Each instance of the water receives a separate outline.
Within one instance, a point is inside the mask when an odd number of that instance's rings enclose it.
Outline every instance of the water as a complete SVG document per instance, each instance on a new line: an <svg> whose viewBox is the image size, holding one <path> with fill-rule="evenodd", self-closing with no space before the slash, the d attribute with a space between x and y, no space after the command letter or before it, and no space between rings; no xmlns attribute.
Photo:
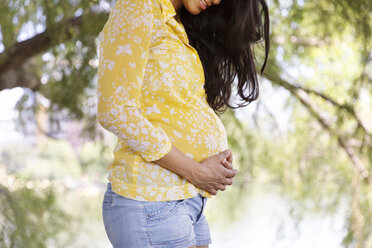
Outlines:
<svg viewBox="0 0 372 248"><path fill-rule="evenodd" d="M226 221L228 209L222 207L221 199L225 194L229 194L228 189L224 192L220 192L218 196L208 200L205 212L211 228L212 243L209 248L318 248L336 248L341 247L340 243L345 233L343 229L345 212L341 210L334 215L306 214L302 222L297 225L289 213L290 206L287 199L280 195L277 186L265 183L250 184L251 189L249 193L238 202L234 202L234 204L239 204L238 211L238 220L232 222ZM90 219L86 224L82 224L81 233L77 242L73 247L91 247L112 247L109 242L106 236L100 215L98 218ZM95 213L101 210L96 208Z"/></svg>
<svg viewBox="0 0 372 248"><path fill-rule="evenodd" d="M274 185L257 184L253 186L252 194L248 194L247 199L243 200L249 202L245 206L240 209L241 213L241 218L233 223L227 224L218 221L210 222L212 241L210 248L287 248L335 248L342 247L340 244L345 233L343 229L345 212L340 209L335 215L325 215L308 213L304 215L304 220L297 224L289 214L290 206L287 199L279 194ZM209 208L207 206L206 213L208 219ZM213 198L209 203L214 207Z"/></svg>

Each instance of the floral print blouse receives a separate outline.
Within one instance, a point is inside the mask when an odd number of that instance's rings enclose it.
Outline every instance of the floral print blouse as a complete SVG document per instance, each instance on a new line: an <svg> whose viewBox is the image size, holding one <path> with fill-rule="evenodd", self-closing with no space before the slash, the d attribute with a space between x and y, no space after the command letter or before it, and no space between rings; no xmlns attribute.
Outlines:
<svg viewBox="0 0 372 248"><path fill-rule="evenodd" d="M185 30L180 21L170 0L117 0L105 25L99 35L99 61L97 94L98 92L97 118L102 127L116 135L118 139L114 152L114 159L107 167L109 173L107 179L111 182L113 191L128 198L147 201L163 201L183 199L193 197L198 193L211 199L211 194L196 187L184 178L153 162L170 152L172 144L191 158L198 162L228 148L225 128L206 100L203 68L197 52L190 44Z"/></svg>

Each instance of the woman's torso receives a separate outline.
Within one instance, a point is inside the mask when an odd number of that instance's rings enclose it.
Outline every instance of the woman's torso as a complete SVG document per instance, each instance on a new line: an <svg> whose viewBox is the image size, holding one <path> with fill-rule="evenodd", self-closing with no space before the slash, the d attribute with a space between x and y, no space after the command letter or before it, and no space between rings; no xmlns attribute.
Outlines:
<svg viewBox="0 0 372 248"><path fill-rule="evenodd" d="M141 90L140 111L153 125L161 127L166 133L174 146L196 161L200 161L227 149L227 139L225 129L220 119L208 105L204 88L204 77L202 64L196 50L188 44L188 39L183 25L175 20L175 12L170 0L153 0L153 31L150 44L148 62L145 69L145 73ZM199 193L207 197L212 197L209 193L199 189L178 175L153 162L147 162L120 139L119 139L114 151L114 159L108 166L109 174L108 179L112 182L113 191L124 196L140 200L172 200L192 197ZM141 127L132 127L134 132Z"/></svg>

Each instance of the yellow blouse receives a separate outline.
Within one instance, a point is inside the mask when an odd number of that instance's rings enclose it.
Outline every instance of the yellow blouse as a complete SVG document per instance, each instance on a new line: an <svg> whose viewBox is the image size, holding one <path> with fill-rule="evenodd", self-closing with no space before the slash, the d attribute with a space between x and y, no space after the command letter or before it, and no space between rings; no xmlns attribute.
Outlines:
<svg viewBox="0 0 372 248"><path fill-rule="evenodd" d="M221 120L207 103L204 87L204 72L198 53L190 44L185 30L180 21L170 0L117 0L104 27L99 35L98 95L97 118L102 127L116 135L118 139L114 152L114 159L107 167L109 174L107 179L111 182L113 191L128 198L147 201L159 201L183 199L196 196L197 192L211 199L211 194L196 187L182 177L153 162L170 152L172 144L191 158L198 162L228 148L226 132Z"/></svg>

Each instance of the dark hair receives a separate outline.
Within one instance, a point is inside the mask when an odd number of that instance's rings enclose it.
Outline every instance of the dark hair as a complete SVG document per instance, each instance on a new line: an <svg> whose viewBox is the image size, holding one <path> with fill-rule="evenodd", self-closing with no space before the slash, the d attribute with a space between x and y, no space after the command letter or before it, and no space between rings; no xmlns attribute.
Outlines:
<svg viewBox="0 0 372 248"><path fill-rule="evenodd" d="M246 106L251 102L257 99L259 92L259 87L256 72L255 63L256 59L252 50L252 45L262 41L262 37L265 41L265 59L261 71L262 75L267 62L270 47L269 34L269 17L268 8L265 0L222 0L219 5L215 5L197 15L190 14L183 6L178 14L185 29L191 45L196 49L202 63L205 76L205 83L204 87L207 95L207 103L212 107L216 114L225 112L228 107L235 109ZM243 101L248 102L246 105L240 104L236 107L231 106L229 102L231 95L231 87L236 76L238 80L237 85L237 92ZM244 96L244 91L248 86L248 96ZM264 13L264 25L261 19ZM259 9L261 4L262 10Z"/></svg>

